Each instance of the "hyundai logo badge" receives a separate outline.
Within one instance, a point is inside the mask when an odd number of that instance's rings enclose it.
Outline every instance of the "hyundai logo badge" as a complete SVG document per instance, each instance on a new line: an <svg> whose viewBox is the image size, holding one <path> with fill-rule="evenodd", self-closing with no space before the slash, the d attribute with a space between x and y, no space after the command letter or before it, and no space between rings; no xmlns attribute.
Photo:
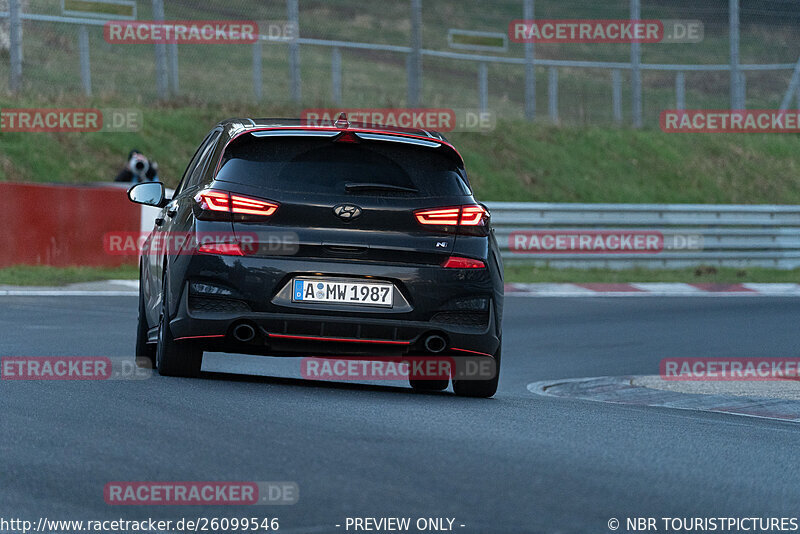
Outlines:
<svg viewBox="0 0 800 534"><path fill-rule="evenodd" d="M362 209L358 206L347 204L340 204L333 208L334 213L341 219L344 221L350 221L359 217L362 213Z"/></svg>

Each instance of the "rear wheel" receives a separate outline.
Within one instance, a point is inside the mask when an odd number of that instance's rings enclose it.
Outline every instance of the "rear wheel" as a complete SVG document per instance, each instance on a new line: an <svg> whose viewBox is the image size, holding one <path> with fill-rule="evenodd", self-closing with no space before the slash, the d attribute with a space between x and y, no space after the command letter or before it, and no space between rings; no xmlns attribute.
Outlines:
<svg viewBox="0 0 800 534"><path fill-rule="evenodd" d="M496 393L499 378L501 357L501 344L496 351L494 356L495 364L495 372L493 378L485 380L453 380L453 389L456 395L465 397L486 398L492 397Z"/></svg>
<svg viewBox="0 0 800 534"><path fill-rule="evenodd" d="M179 343L175 341L169 325L168 304L168 291L166 291L166 278L165 283L161 286L165 288L162 298L162 304L159 324L158 341L156 353L156 366L160 375L164 376L187 377L198 377L201 369L203 351L184 343Z"/></svg>
<svg viewBox="0 0 800 534"><path fill-rule="evenodd" d="M141 368L153 369L155 367L156 351L156 344L148 344L148 331L149 329L145 312L144 297L140 288L139 297L138 324L137 328L136 349L135 353L136 359L136 365Z"/></svg>

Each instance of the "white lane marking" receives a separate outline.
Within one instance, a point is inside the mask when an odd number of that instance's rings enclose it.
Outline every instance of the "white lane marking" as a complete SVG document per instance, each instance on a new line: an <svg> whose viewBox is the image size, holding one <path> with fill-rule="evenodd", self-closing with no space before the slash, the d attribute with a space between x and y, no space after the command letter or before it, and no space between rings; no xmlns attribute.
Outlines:
<svg viewBox="0 0 800 534"><path fill-rule="evenodd" d="M108 280L108 284L120 285L133 288L138 290L139 284L139 280L134 280L116 279L114 280Z"/></svg>
<svg viewBox="0 0 800 534"><path fill-rule="evenodd" d="M600 291L574 284L566 283L559 284L549 283L509 283L506 296L539 297L670 297L674 296L689 297L736 297L743 296L796 297L800 296L800 284L790 283L745 283L741 284L745 291L708 290L685 283L633 283L623 284L631 287L634 291ZM726 284L732 286L736 284Z"/></svg>
<svg viewBox="0 0 800 534"><path fill-rule="evenodd" d="M534 284L518 283L511 283L510 285L516 289L527 293L546 294L559 294L563 293L586 294L592 294L597 292L590 289L586 288L570 283L538 283Z"/></svg>
<svg viewBox="0 0 800 534"><path fill-rule="evenodd" d="M788 283L745 283L741 285L748 289L758 292L768 294L793 294L800 295L800 284Z"/></svg>
<svg viewBox="0 0 800 534"><path fill-rule="evenodd" d="M686 283L632 283L631 286L646 292L678 293L684 294L689 293L701 293L706 292L701 289Z"/></svg>

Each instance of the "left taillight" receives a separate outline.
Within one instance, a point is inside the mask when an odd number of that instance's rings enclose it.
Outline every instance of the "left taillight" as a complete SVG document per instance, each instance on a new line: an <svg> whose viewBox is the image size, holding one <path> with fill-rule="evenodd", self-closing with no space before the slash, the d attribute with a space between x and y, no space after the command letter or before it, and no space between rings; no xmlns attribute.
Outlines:
<svg viewBox="0 0 800 534"><path fill-rule="evenodd" d="M279 204L273 201L212 189L207 189L196 194L195 200L201 213L212 217L224 214L237 215L251 217L269 217L277 211Z"/></svg>

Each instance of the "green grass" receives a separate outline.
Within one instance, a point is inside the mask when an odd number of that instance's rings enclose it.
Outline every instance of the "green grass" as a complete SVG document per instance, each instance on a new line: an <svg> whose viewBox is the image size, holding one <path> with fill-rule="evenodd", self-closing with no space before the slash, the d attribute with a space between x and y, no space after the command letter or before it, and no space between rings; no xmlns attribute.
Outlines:
<svg viewBox="0 0 800 534"><path fill-rule="evenodd" d="M13 266L0 269L0 285L29 286L59 286L73 283L117 279L136 279L138 275L138 266L123 266L115 268L101 268L77 266L69 267L29 266Z"/></svg>
<svg viewBox="0 0 800 534"><path fill-rule="evenodd" d="M533 125L521 120L500 120L494 133L453 133L448 136L462 152L478 198L489 201L664 203L757 203L800 204L800 137L788 134L670 134L655 130L635 130L620 128ZM287 106L264 107L244 104L214 105L188 100L143 110L143 129L135 133L0 133L0 181L81 183L113 180L130 148L137 148L160 163L162 179L175 186L197 145L216 121L231 116L299 116L300 109ZM59 99L44 105L54 107L78 106L119 107L119 102L97 99L91 101ZM7 107L11 102L0 96L0 107ZM35 104L23 101L22 107Z"/></svg>
<svg viewBox="0 0 800 534"><path fill-rule="evenodd" d="M592 269L587 270L542 268L509 264L505 268L505 282L533 283L538 282L565 283L632 283L655 282L704 283L747 283L751 282L770 283L800 283L800 269L790 270L781 270L761 268L739 268L704 266L694 268L676 269L645 269L639 268L627 270Z"/></svg>

